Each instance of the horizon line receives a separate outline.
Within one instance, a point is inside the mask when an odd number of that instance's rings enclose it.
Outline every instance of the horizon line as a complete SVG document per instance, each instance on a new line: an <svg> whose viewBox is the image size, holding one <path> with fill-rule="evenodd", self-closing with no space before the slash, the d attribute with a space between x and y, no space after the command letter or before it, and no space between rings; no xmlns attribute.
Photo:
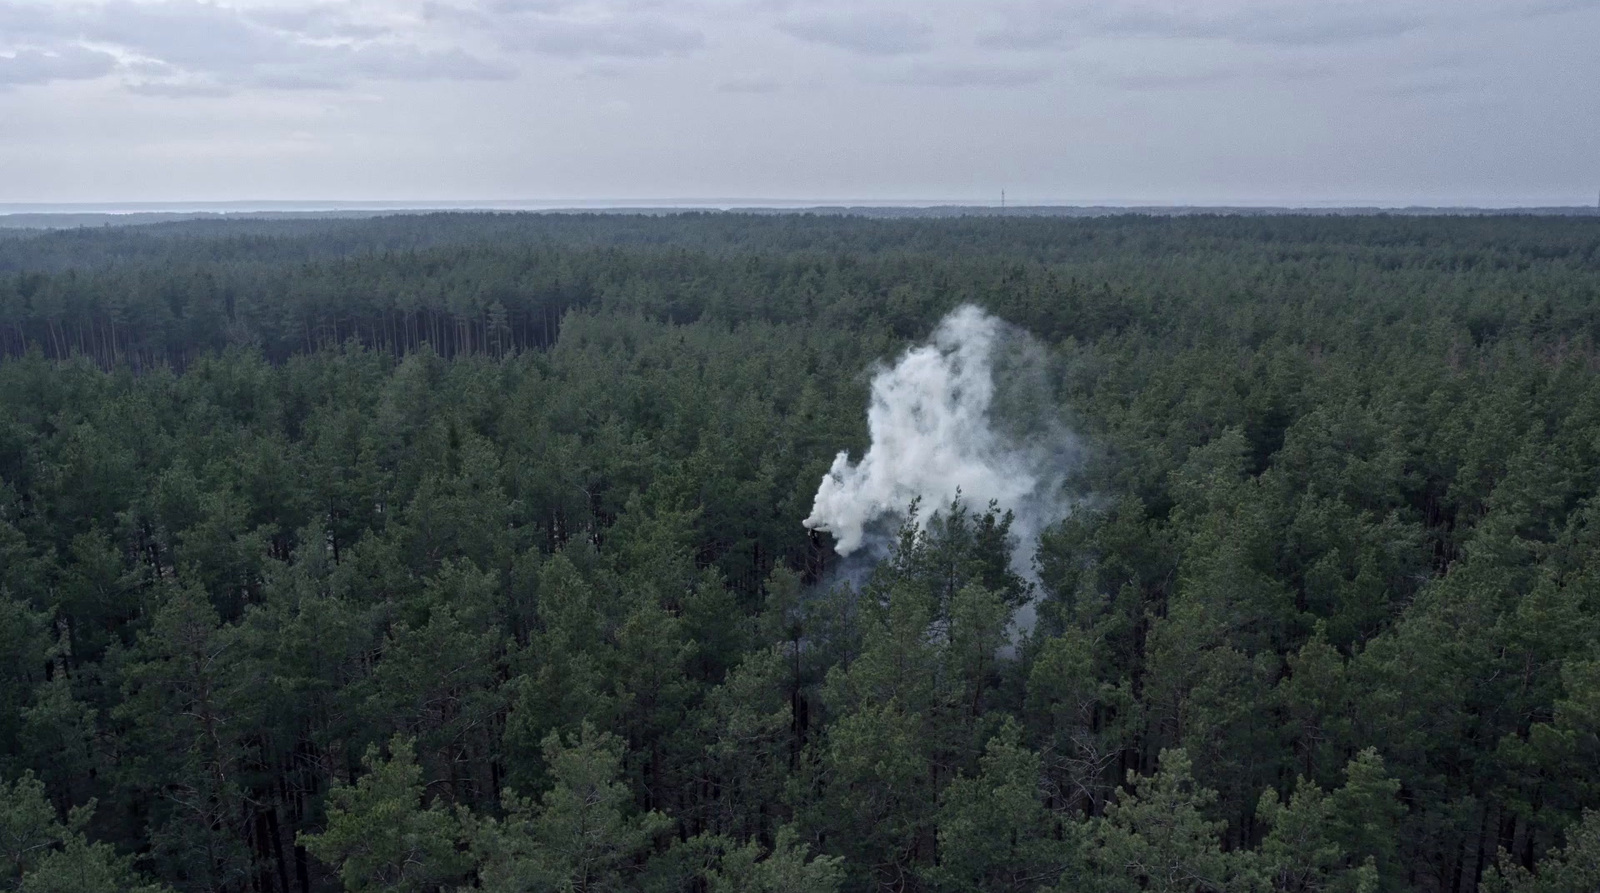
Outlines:
<svg viewBox="0 0 1600 893"><path fill-rule="evenodd" d="M1596 204L1523 201L1434 202L1354 199L1302 201L1162 201L1113 199L1006 201L922 198L916 199L824 198L792 199L733 197L673 198L368 200L322 199L233 199L186 201L70 201L66 202L0 201L0 215L184 213L290 211L307 213L373 210L412 211L709 210L789 210L859 208L933 209L960 208L1018 211L1026 209L1140 210L1161 209L1204 210L1419 210L1600 210Z"/></svg>

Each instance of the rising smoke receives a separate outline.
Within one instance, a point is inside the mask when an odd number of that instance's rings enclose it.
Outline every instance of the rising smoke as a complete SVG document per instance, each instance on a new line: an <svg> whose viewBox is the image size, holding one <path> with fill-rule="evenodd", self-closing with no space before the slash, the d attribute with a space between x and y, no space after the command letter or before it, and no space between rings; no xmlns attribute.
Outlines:
<svg viewBox="0 0 1600 893"><path fill-rule="evenodd" d="M806 527L834 534L838 553L849 556L863 550L874 559L888 550L893 531L916 499L919 514L933 513L957 500L980 513L992 501L1014 514L1012 569L1033 580L1033 558L1042 530L1067 515L1073 504L1064 487L1079 463L1077 441L1059 420L1042 347L1030 335L969 304L953 311L940 323L928 343L910 350L894 366L881 368L873 378L868 418L871 446L857 464L840 452L818 490Z"/></svg>

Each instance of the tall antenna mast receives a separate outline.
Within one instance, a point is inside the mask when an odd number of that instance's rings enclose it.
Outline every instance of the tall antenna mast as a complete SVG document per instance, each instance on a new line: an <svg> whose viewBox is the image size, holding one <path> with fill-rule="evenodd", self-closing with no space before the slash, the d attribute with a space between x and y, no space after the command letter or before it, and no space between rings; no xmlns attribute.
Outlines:
<svg viewBox="0 0 1600 893"><path fill-rule="evenodd" d="M1006 195L1005 190L1003 187L1001 197L1001 210L1004 211L1006 207Z"/></svg>

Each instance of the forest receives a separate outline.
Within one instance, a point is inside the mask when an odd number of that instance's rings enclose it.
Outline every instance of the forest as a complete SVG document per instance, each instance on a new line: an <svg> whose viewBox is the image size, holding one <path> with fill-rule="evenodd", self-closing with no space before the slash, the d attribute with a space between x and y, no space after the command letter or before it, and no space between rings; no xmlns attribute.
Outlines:
<svg viewBox="0 0 1600 893"><path fill-rule="evenodd" d="M1600 217L1182 216L888 218L709 212L661 215L427 213L369 219L219 220L0 232L0 891L661 891L799 893L886 891L1578 893L1600 889ZM1072 503L1020 568L1010 507L953 502L893 521L879 559L849 574L830 534L802 526L838 452L865 453L872 378L968 303L1032 335L1049 370L1033 408L1070 426L1078 448L1059 482Z"/></svg>

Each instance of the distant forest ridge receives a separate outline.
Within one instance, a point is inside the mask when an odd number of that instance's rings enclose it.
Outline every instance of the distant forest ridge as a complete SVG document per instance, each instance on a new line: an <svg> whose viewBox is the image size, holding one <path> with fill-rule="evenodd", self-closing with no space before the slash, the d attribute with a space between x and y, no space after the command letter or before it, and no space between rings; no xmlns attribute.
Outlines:
<svg viewBox="0 0 1600 893"><path fill-rule="evenodd" d="M1109 320L1163 332L1179 321L1208 326L1230 304L1194 298L1224 287L1246 296L1317 307L1319 328L1328 314L1366 315L1381 305L1403 318L1424 312L1409 296L1418 288L1437 296L1428 313L1450 312L1475 331L1487 331L1521 306L1507 304L1502 286L1549 301L1592 287L1597 237L1591 220L1573 217L1234 216L1067 218L875 218L694 212L665 218L640 215L437 213L364 219L214 220L0 234L0 355L90 356L102 366L186 365L195 355L232 346L251 346L271 361L350 342L403 355L426 343L443 356L549 348L566 312L628 309L668 323L810 319L825 305L852 326L908 289L946 306L965 298L1002 309L1023 299L1031 306L1011 318L1063 334L1076 330L1055 317L1089 301ZM1600 308L1590 301L1563 300L1550 305L1570 338L1600 337ZM908 317L896 330L901 338L916 332Z"/></svg>
<svg viewBox="0 0 1600 893"><path fill-rule="evenodd" d="M1600 206L1558 205L1492 207L1487 206L1285 205L1278 206L1234 205L1058 204L1007 205L968 203L844 203L705 201L529 202L435 203L293 202L135 203L124 205L0 203L0 228L41 229L136 225L192 220L228 220L367 219L381 216L448 213L551 214L636 214L653 216L694 213L851 215L877 218L991 216L1048 217L1101 217L1125 215L1182 216L1205 215L1246 216L1355 216L1378 215L1427 216L1600 216Z"/></svg>

